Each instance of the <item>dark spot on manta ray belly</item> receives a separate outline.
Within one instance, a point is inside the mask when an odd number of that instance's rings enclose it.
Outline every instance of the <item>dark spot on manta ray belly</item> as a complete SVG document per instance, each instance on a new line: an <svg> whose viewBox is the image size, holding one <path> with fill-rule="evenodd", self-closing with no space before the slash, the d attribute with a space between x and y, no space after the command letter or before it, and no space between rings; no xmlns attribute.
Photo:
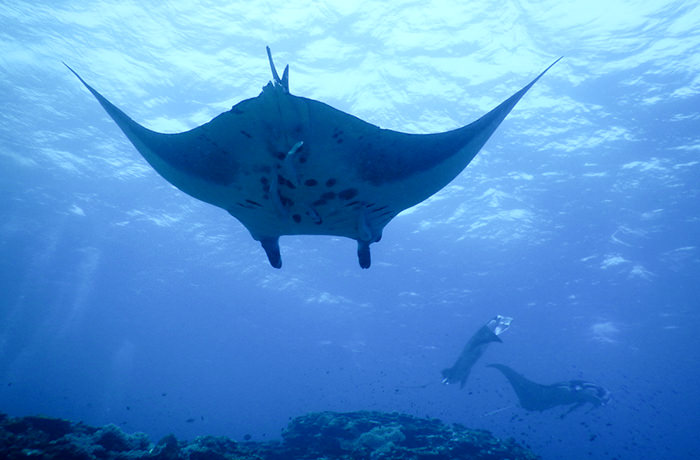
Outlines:
<svg viewBox="0 0 700 460"><path fill-rule="evenodd" d="M358 194L358 190L354 188L349 188L351 189L346 189L338 193L338 197L343 200L347 200L351 199L357 195Z"/></svg>
<svg viewBox="0 0 700 460"><path fill-rule="evenodd" d="M249 133L243 130L240 130L240 133L249 138L252 138L252 135Z"/></svg>
<svg viewBox="0 0 700 460"><path fill-rule="evenodd" d="M301 216L298 214L294 214L292 217L294 221L294 222L299 223L301 220Z"/></svg>
<svg viewBox="0 0 700 460"><path fill-rule="evenodd" d="M315 186L319 183L314 179L309 179L305 181L305 185L310 187Z"/></svg>
<svg viewBox="0 0 700 460"><path fill-rule="evenodd" d="M326 181L326 186L330 188L331 187L333 187L336 183L337 182L336 179L332 178Z"/></svg>

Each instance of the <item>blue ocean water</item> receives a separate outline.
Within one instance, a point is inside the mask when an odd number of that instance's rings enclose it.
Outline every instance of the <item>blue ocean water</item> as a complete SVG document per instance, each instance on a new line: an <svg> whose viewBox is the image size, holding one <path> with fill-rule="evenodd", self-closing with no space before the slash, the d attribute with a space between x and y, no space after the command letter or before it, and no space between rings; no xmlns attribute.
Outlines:
<svg viewBox="0 0 700 460"><path fill-rule="evenodd" d="M0 5L0 411L14 415L42 414L99 424L116 423L126 431L144 431L155 439L168 433L188 439L204 434L275 439L290 418L312 411L382 410L434 417L516 439L547 459L635 459L695 458L699 457L700 393L700 6L690 1L396 1L222 2L168 1L25 2L8 0ZM523 99L468 168L436 196L396 217L372 249L373 267L359 269L353 240L320 236L282 237L283 269L274 270L244 227L223 211L190 198L158 176L64 65L63 60L135 120L156 131L177 132L199 126L246 97L255 97L271 77L264 46L270 45L279 69L289 63L291 93L322 101L379 126L413 133L440 132L470 123L519 89L559 56L565 56ZM593 410L526 412L503 377L486 363L503 362L541 384L580 378L604 385L613 394L610 404ZM451 365L472 333L497 313L514 317L513 325L476 365L465 388L440 385L440 370Z"/></svg>

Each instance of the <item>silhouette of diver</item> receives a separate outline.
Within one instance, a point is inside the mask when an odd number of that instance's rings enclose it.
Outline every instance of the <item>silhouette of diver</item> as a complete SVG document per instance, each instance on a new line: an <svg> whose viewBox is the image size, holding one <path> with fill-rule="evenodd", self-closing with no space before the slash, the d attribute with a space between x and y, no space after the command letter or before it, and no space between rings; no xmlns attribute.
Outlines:
<svg viewBox="0 0 700 460"><path fill-rule="evenodd" d="M574 380L547 385L539 384L529 380L509 367L501 364L490 364L486 367L492 367L500 370L510 383L516 393L521 407L529 411L541 411L562 405L573 405L566 413L562 414L562 418L578 408L588 403L592 404L592 409L606 404L610 401L610 392L603 387L593 383L580 380Z"/></svg>
<svg viewBox="0 0 700 460"><path fill-rule="evenodd" d="M442 383L447 384L452 384L460 382L460 388L463 388L473 366L482 355L491 342L503 342L498 336L506 330L507 330L513 318L497 315L483 326L470 338L454 365L450 368L444 369L442 373L443 378Z"/></svg>

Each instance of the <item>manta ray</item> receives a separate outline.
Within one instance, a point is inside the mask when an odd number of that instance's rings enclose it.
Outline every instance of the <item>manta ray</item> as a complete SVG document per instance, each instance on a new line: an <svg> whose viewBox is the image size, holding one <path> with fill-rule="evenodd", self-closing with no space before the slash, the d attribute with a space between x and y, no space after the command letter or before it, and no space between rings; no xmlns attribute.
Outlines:
<svg viewBox="0 0 700 460"><path fill-rule="evenodd" d="M205 124L182 133L165 134L152 131L139 124L110 102L66 65L92 94L149 164L167 181L190 196L223 209L242 223L254 239L260 242L271 265L276 268L283 266L278 239L284 235L330 235L356 239L359 263L362 268L371 267L370 244L380 241L383 229L398 213L423 201L444 187L466 167L521 98L558 59L528 84L475 122L454 130L432 134L410 134L384 129L318 101L290 94L289 65L285 67L282 77L277 73L269 47L267 51L272 78L257 97L244 100Z"/></svg>
<svg viewBox="0 0 700 460"><path fill-rule="evenodd" d="M581 380L573 380L546 385L533 382L506 365L498 364L489 364L488 367L498 368L508 380L515 392L522 408L531 411L543 411L560 405L564 406L571 405L571 407L562 417L576 409L588 403L595 407L607 404L610 400L610 392L602 386Z"/></svg>
<svg viewBox="0 0 700 460"><path fill-rule="evenodd" d="M506 317L501 315L497 315L476 331L469 340L455 363L451 368L447 368L442 371L443 378L442 383L447 385L460 382L460 389L464 387L473 366L483 354L491 342L502 342L499 336L509 328L512 321L512 317Z"/></svg>

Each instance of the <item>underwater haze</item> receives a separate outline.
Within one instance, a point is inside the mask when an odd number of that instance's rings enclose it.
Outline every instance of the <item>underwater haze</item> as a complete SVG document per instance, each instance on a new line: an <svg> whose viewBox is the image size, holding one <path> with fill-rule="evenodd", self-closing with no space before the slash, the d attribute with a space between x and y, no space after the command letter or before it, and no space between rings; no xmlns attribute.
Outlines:
<svg viewBox="0 0 700 460"><path fill-rule="evenodd" d="M515 439L546 459L664 459L700 457L700 42L700 5L694 1L347 1L23 1L4 0L0 12L0 411L16 416L41 414L98 424L116 423L126 432L142 431L156 439L171 432L184 440L207 434L262 440L276 439L291 418L315 411L375 410L433 417ZM272 269L259 243L228 213L184 194L157 175L62 61L136 121L155 131L176 133L204 124L242 100L257 96L272 77L264 46L269 45L279 71L288 63L290 93L318 100L381 127L411 133L441 132L471 123L523 87L560 56L565 56L527 93L473 161L456 179L428 200L399 214L385 229L382 241L372 245L372 268L359 268L354 240L328 236L282 236L283 268ZM526 411L505 378L490 363L504 364L540 384L582 379L605 387L612 397L604 407ZM511 325L474 366L464 387L441 384L441 370L452 366L472 334L497 314L514 318Z"/></svg>

